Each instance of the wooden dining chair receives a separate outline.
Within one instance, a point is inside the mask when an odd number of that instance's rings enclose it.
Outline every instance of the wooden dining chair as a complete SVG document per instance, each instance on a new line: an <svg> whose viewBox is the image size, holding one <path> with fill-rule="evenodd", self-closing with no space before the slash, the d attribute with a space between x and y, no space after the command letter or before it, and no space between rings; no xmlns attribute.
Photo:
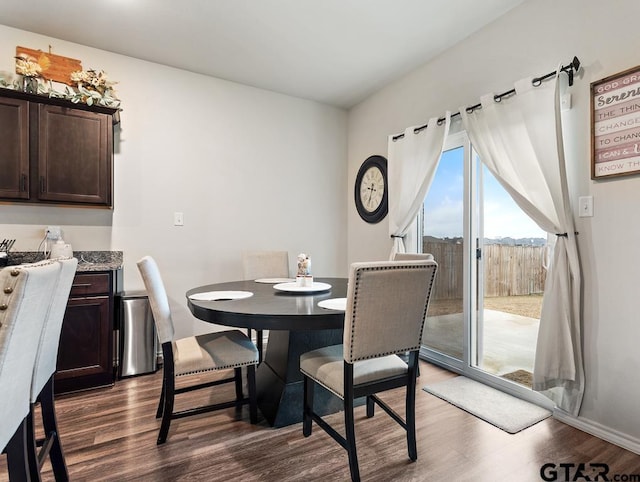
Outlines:
<svg viewBox="0 0 640 482"><path fill-rule="evenodd" d="M395 253L393 259L395 261L419 260L434 260L433 254L428 253Z"/></svg>
<svg viewBox="0 0 640 482"><path fill-rule="evenodd" d="M366 415L373 418L376 403L406 431L409 458L414 462L417 458L415 423L415 396L419 349L437 266L434 260L362 262L352 264L350 269L344 327L343 344L326 347L305 353L300 358L300 369L303 375L304 406L303 411L303 436L311 436L313 420L347 451L352 481L360 481L357 457L354 421L354 399L366 396ZM314 387L316 382L344 401L345 437L340 434L313 410ZM378 397L377 393L406 386L406 412L404 420ZM408 364L396 355L409 352Z"/></svg>
<svg viewBox="0 0 640 482"><path fill-rule="evenodd" d="M158 266L153 258L145 256L137 264L143 279L147 292L163 354L163 385L155 418L162 418L157 444L163 444L166 440L170 426L171 420L221 409L241 406L248 403L250 408L250 420L252 424L257 423L257 404L255 374L255 368L258 362L258 351L252 341L239 330L229 330L182 338L176 338L168 299ZM176 394L210 387L235 381L236 398L235 400L174 412L174 400ZM234 369L233 377L175 388L175 378L215 371ZM242 367L247 369L249 398L245 398L243 394Z"/></svg>
<svg viewBox="0 0 640 482"><path fill-rule="evenodd" d="M59 343L63 320L78 263L76 258L60 259L54 261L59 263L61 268L39 342L31 387L30 412L27 421L27 431L28 443L39 450L29 450L29 468L32 480L37 480L42 466L48 454L50 459L54 475L56 481L65 481L69 479L56 418L54 396L54 376L56 368ZM35 440L34 419L37 403L39 403L45 438L41 440Z"/></svg>
<svg viewBox="0 0 640 482"><path fill-rule="evenodd" d="M287 251L244 251L242 255L243 275L243 279L248 280L254 280L264 278L287 278L290 276L289 271L289 256ZM264 337L263 330L256 330L256 344L258 349L260 363L263 359L263 353ZM247 334L251 339L251 329L247 329Z"/></svg>
<svg viewBox="0 0 640 482"><path fill-rule="evenodd" d="M419 260L434 260L433 254L428 253L395 253L393 260L396 261ZM408 361L408 354L402 354L398 356L400 356L403 360ZM417 376L420 377L420 371L418 366Z"/></svg>
<svg viewBox="0 0 640 482"><path fill-rule="evenodd" d="M28 451L35 448L28 443L27 428L27 419L30 412L30 391L35 362L42 331L61 267L59 263L48 262L16 267L8 267L0 270L0 436L0 450L7 454L7 464L10 481L30 481Z"/></svg>

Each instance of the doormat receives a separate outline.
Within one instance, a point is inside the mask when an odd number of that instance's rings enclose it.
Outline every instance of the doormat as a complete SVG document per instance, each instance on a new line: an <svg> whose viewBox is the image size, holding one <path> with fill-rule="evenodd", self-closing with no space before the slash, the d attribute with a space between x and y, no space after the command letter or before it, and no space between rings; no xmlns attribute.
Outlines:
<svg viewBox="0 0 640 482"><path fill-rule="evenodd" d="M515 371L500 375L501 377L517 383L524 386L528 388L532 388L532 377L533 377L532 373L526 370L519 369Z"/></svg>
<svg viewBox="0 0 640 482"><path fill-rule="evenodd" d="M422 389L509 433L514 434L539 422L551 416L551 412L543 408L462 376L458 376L441 382L427 385Z"/></svg>

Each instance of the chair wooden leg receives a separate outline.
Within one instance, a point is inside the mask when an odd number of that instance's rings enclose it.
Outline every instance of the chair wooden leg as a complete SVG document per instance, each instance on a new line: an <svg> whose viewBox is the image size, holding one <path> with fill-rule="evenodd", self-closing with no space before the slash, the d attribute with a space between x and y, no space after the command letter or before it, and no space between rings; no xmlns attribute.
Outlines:
<svg viewBox="0 0 640 482"><path fill-rule="evenodd" d="M157 441L157 445L163 444L166 440L170 426L173 411L175 392L175 381L172 376L170 379L166 379L165 382L166 387L164 401L162 420L159 435Z"/></svg>
<svg viewBox="0 0 640 482"><path fill-rule="evenodd" d="M347 363L345 360L343 373L345 425L346 439L346 447L348 455L351 478L353 482L360 482L360 477L357 456L355 433L354 404L353 364Z"/></svg>
<svg viewBox="0 0 640 482"><path fill-rule="evenodd" d="M373 398L369 394L366 398L366 414L367 418L371 418L374 416L375 410L375 404Z"/></svg>
<svg viewBox="0 0 640 482"><path fill-rule="evenodd" d="M406 398L406 421L407 441L409 458L413 461L417 460L416 426L415 407L415 403L416 381L418 365L417 356L418 358L417 352L413 352L411 356L415 358L409 368Z"/></svg>
<svg viewBox="0 0 640 482"><path fill-rule="evenodd" d="M9 479L13 482L25 482L31 480L28 469L27 446L27 422L25 417L3 451L7 454L7 464ZM40 480L39 477L35 480Z"/></svg>
<svg viewBox="0 0 640 482"><path fill-rule="evenodd" d="M38 450L36 438L34 422L35 412L35 403L30 403L30 411L25 420L26 428L26 449L27 463L30 476L31 479L38 480L40 469L38 458Z"/></svg>
<svg viewBox="0 0 640 482"><path fill-rule="evenodd" d="M353 399L345 396L344 406L345 414L345 425L347 448L351 478L353 482L359 482L360 480L359 470L357 456L355 434L354 418Z"/></svg>
<svg viewBox="0 0 640 482"><path fill-rule="evenodd" d="M236 398L237 401L241 401L244 397L243 392L242 368L235 368L234 370L234 374Z"/></svg>
<svg viewBox="0 0 640 482"><path fill-rule="evenodd" d="M54 384L53 375L45 385L40 395L40 401L44 431L47 438L52 436L52 441L49 455L55 479L57 482L68 481L69 477L56 420L54 396Z"/></svg>
<svg viewBox="0 0 640 482"><path fill-rule="evenodd" d="M255 365L249 365L247 368L247 375L249 396L250 420L252 424L257 424L257 390L256 388Z"/></svg>
<svg viewBox="0 0 640 482"><path fill-rule="evenodd" d="M257 362L262 363L263 359L263 331L261 330L256 330L256 346L258 351L259 357Z"/></svg>
<svg viewBox="0 0 640 482"><path fill-rule="evenodd" d="M165 381L163 375L162 387L159 401L158 406L156 413L156 419L158 419L162 417L163 413L164 402L166 389Z"/></svg>
<svg viewBox="0 0 640 482"><path fill-rule="evenodd" d="M163 444L166 440L173 415L173 411L175 395L175 376L173 356L171 342L163 343L163 356L164 360L163 369L163 389L161 397L163 402L161 426L157 441L157 445Z"/></svg>
<svg viewBox="0 0 640 482"><path fill-rule="evenodd" d="M310 436L312 432L312 419L314 391L314 382L305 375L303 377L303 393L304 391L303 400L303 435L306 437Z"/></svg>

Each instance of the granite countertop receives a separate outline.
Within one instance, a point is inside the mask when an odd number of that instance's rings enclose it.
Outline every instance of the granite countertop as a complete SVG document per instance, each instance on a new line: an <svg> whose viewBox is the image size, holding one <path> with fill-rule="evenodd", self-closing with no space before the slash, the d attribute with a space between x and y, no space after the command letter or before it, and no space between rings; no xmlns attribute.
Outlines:
<svg viewBox="0 0 640 482"><path fill-rule="evenodd" d="M78 265L77 272L108 271L122 269L123 263L123 251L74 251L73 256L78 259ZM44 259L43 253L39 252L11 252L9 255L9 265L13 265L36 262Z"/></svg>

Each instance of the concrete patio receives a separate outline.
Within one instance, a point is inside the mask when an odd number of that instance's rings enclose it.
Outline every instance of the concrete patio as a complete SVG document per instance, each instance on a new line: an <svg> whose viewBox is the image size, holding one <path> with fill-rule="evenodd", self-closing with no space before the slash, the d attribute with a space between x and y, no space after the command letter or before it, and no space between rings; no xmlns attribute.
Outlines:
<svg viewBox="0 0 640 482"><path fill-rule="evenodd" d="M493 310L484 309L483 347L480 359L479 367L488 372L499 376L519 370L533 371L535 352L539 323L539 319ZM424 342L428 347L459 359L462 358L462 354L464 321L462 313L455 313L428 317L425 331Z"/></svg>

